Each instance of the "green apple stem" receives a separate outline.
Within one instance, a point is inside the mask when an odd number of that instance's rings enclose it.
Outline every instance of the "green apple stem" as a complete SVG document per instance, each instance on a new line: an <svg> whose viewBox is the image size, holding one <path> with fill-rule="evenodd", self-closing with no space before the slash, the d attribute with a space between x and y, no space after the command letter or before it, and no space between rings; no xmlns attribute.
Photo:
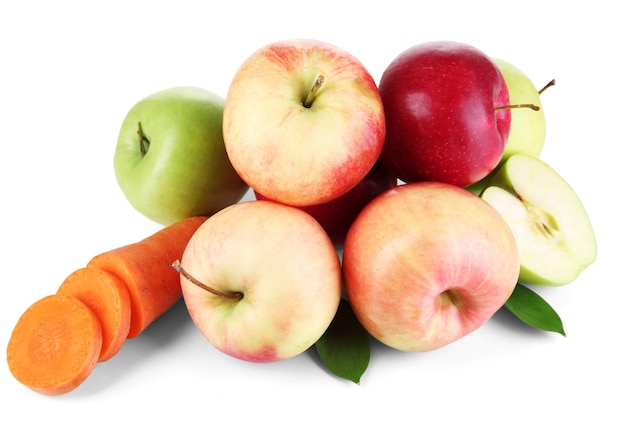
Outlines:
<svg viewBox="0 0 626 438"><path fill-rule="evenodd" d="M309 108L311 107L314 100L319 90L324 82L324 75L320 74L317 78L312 87L309 91L303 103L304 107Z"/></svg>
<svg viewBox="0 0 626 438"><path fill-rule="evenodd" d="M556 84L556 83L555 79L552 79L551 81L547 83L544 87L539 90L538 93L539 95L543 93L546 89Z"/></svg>
<svg viewBox="0 0 626 438"><path fill-rule="evenodd" d="M149 148L150 143L148 139L143 135L142 127L141 126L141 122L138 122L138 127L137 132L139 139L139 143L141 154L143 158L146 154Z"/></svg>
<svg viewBox="0 0 626 438"><path fill-rule="evenodd" d="M535 111L539 111L540 107L534 104L530 103L528 104L513 104L499 107L495 108L496 112L497 110L514 109L523 108L527 108L531 109Z"/></svg>
<svg viewBox="0 0 626 438"><path fill-rule="evenodd" d="M235 291L223 292L214 289L196 279L183 268L178 259L170 265L186 279L195 285L217 296L228 299L232 299L237 301L241 300L244 296L243 292Z"/></svg>

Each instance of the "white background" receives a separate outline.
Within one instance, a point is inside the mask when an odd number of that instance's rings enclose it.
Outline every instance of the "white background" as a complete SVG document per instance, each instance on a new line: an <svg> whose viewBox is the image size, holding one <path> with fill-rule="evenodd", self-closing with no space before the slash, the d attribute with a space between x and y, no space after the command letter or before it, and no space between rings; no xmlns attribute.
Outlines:
<svg viewBox="0 0 626 438"><path fill-rule="evenodd" d="M441 39L464 41L520 67L539 87L555 77L558 84L542 96L549 128L543 156L575 189L587 207L597 234L600 256L574 283L560 288L537 288L562 317L568 338L528 328L503 311L476 332L440 351L409 355L374 344L369 368L360 386L332 377L310 351L285 362L262 365L242 362L219 353L207 343L189 319L182 301L135 339L128 341L116 357L99 365L79 389L59 397L42 396L23 387L11 375L4 359L0 365L0 436L150 436L154 434L242 436L259 432L282 436L400 436L571 436L618 437L626 433L622 417L625 405L624 316L624 226L622 176L624 143L623 20L610 1L556 3L533 1L414 2L264 1L244 3L236 2L101 2L3 2L0 10L0 184L2 208L0 232L0 270L2 302L0 306L0 344L4 352L17 317L35 300L54 292L64 278L96 254L143 238L159 228L129 207L114 179L112 158L121 121L134 102L158 90L178 85L196 85L225 96L232 76L243 60L260 46L278 39L305 37L325 40L351 52L367 66L377 82L388 63L400 52L417 43Z"/></svg>

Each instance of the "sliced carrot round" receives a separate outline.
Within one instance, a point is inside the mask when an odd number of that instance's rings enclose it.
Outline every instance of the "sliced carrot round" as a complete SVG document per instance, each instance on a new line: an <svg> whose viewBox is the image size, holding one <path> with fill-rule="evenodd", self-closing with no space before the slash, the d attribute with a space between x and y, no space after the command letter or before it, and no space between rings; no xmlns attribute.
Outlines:
<svg viewBox="0 0 626 438"><path fill-rule="evenodd" d="M113 357L122 347L129 333L131 314L131 301L128 289L123 281L114 275L94 267L86 267L77 270L70 274L59 287L57 294L73 296L77 298L85 304L95 313L99 320L102 328L102 347L99 362L105 361Z"/></svg>
<svg viewBox="0 0 626 438"><path fill-rule="evenodd" d="M33 390L46 395L60 395L71 391L79 386L90 374L98 361L102 344L102 329L96 315L82 302L74 297L54 294L46 296L32 304L20 317L13 331L7 347L7 359L10 371L19 382Z"/></svg>

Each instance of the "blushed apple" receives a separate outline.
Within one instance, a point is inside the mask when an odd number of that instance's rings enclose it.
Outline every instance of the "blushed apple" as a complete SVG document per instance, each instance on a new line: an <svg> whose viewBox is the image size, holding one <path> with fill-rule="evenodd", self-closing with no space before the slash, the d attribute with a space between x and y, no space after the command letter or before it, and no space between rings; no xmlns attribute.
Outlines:
<svg viewBox="0 0 626 438"><path fill-rule="evenodd" d="M146 217L163 225L168 225L184 218L194 216L208 216L229 205L238 202L245 194L249 188L232 167L226 153L222 132L224 99L209 91L196 87L174 87L159 91L142 99L133 106L124 118L119 134L114 157L114 169L118 184L131 205Z"/></svg>
<svg viewBox="0 0 626 438"><path fill-rule="evenodd" d="M380 80L379 88L387 120L385 143L381 155L381 160L392 173L405 182L438 181L465 187L478 181L490 173L500 162L509 133L511 120L509 94L503 75L495 64L485 53L469 45L452 41L433 41L416 45L399 54L386 68Z"/></svg>
<svg viewBox="0 0 626 438"><path fill-rule="evenodd" d="M226 97L224 116L224 136L227 153L233 166L250 187L271 199L288 205L303 206L328 202L344 194L364 178L379 157L385 134L385 117L378 89L371 75L361 62L344 50L324 42L310 39L294 39L275 42L260 48L246 59L235 74Z"/></svg>
<svg viewBox="0 0 626 438"><path fill-rule="evenodd" d="M358 214L371 200L384 191L397 185L397 179L381 164L377 162L367 175L353 188L346 193L335 199L326 203L308 206L298 207L311 215L320 223L336 246L343 245L348 229ZM262 194L254 191L256 199L267 200L268 198Z"/></svg>
<svg viewBox="0 0 626 438"><path fill-rule="evenodd" d="M497 211L479 197L460 187L441 182L416 182L398 186L380 195L364 208L348 231L343 251L343 271L347 296L359 321L372 336L392 348L407 351L428 351L448 345L481 327L507 300L516 285L519 272L519 256L515 239L507 224Z"/></svg>
<svg viewBox="0 0 626 438"><path fill-rule="evenodd" d="M214 347L236 358L253 362L272 362L290 358L307 350L321 337L330 324L338 308L342 290L340 261L334 245L319 223L310 215L297 208L271 201L253 200L229 206L207 219L190 239L180 263L175 265L181 274L181 283L184 300L194 323Z"/></svg>
<svg viewBox="0 0 626 438"><path fill-rule="evenodd" d="M487 182L487 187L480 196L499 212L509 225L517 241L520 253L520 281L529 283L555 286L567 284L576 279L597 258L597 245L593 228L590 219L582 202L574 190L557 171L539 158L523 154L515 154L509 158Z"/></svg>

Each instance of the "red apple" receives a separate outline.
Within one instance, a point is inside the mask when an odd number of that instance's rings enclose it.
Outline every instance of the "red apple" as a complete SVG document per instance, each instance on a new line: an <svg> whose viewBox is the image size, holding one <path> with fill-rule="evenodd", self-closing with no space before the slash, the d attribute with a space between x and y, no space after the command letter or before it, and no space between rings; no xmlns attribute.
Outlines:
<svg viewBox="0 0 626 438"><path fill-rule="evenodd" d="M467 190L450 184L435 182L418 182L401 185L380 195L364 208L348 231L343 252L343 274L347 296L358 319L370 334L386 345L403 351L426 351L441 347L459 339L480 327L505 303L516 285L520 268L520 258L514 235L501 215L485 201Z"/></svg>
<svg viewBox="0 0 626 438"><path fill-rule="evenodd" d="M503 154L511 123L509 95L505 80L497 65L483 52L469 45L450 41L437 41L418 44L408 49L395 58L383 73L379 85L387 122L387 132L381 159L394 175L405 182L428 181L439 181L465 187L483 178L497 166Z"/></svg>
<svg viewBox="0 0 626 438"><path fill-rule="evenodd" d="M352 189L340 197L326 203L309 206L298 207L313 216L322 226L336 246L342 246L348 229L361 210L376 196L397 185L397 180L381 163L377 162L367 175ZM268 200L269 198L254 190L256 200Z"/></svg>
<svg viewBox="0 0 626 438"><path fill-rule="evenodd" d="M335 46L316 40L301 39L274 42L257 50L246 59L234 75L225 102L223 131L227 154L238 174L254 189L278 202L296 206L312 205L327 202L340 196L352 188L367 174L379 157L385 134L385 116L377 86L367 69L354 56Z"/></svg>

